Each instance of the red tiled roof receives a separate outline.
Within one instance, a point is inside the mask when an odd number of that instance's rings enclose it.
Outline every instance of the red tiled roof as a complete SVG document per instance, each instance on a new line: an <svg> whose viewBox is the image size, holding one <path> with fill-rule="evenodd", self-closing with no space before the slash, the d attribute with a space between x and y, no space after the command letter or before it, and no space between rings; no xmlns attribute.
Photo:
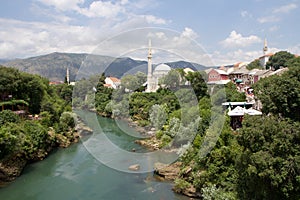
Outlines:
<svg viewBox="0 0 300 200"><path fill-rule="evenodd" d="M114 82L121 82L120 79L119 79L115 77L108 77Z"/></svg>
<svg viewBox="0 0 300 200"><path fill-rule="evenodd" d="M112 87L112 85L110 84L104 84L104 87Z"/></svg>

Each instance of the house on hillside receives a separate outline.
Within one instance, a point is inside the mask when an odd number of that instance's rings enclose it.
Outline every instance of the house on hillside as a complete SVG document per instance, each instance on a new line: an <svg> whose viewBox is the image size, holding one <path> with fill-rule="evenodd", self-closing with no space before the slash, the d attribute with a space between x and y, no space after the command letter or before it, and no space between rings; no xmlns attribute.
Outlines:
<svg viewBox="0 0 300 200"><path fill-rule="evenodd" d="M264 70L254 69L250 71L248 75L249 75L249 78L250 84L254 84L255 83L262 78L269 76L270 72L271 73L273 72L270 70Z"/></svg>
<svg viewBox="0 0 300 200"><path fill-rule="evenodd" d="M246 85L250 84L249 79L249 70L245 68L247 67L243 67L241 68L231 72L229 75L230 80L231 80L236 83L239 84L246 84Z"/></svg>
<svg viewBox="0 0 300 200"><path fill-rule="evenodd" d="M266 64L269 60L269 58L274 54L272 53L268 53L266 54L262 55L264 56L259 57L259 61L261 66L265 69L266 68Z"/></svg>
<svg viewBox="0 0 300 200"><path fill-rule="evenodd" d="M226 83L230 82L230 80L227 72L223 70L217 69L211 69L208 73L208 82L206 83L211 84L228 84Z"/></svg>
<svg viewBox="0 0 300 200"><path fill-rule="evenodd" d="M119 88L121 84L121 80L115 77L106 77L104 86L110 88L116 89Z"/></svg>

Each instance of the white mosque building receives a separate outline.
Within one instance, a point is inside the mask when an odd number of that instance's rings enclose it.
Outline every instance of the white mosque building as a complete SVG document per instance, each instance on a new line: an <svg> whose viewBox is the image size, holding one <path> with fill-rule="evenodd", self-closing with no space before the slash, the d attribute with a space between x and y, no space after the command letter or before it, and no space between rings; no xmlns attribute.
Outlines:
<svg viewBox="0 0 300 200"><path fill-rule="evenodd" d="M147 83L147 87L146 92L155 92L159 87L159 79L163 77L168 74L168 73L171 69L171 67L166 64L159 64L154 70L153 72L152 67L152 53L151 40L149 40L148 58L148 66Z"/></svg>

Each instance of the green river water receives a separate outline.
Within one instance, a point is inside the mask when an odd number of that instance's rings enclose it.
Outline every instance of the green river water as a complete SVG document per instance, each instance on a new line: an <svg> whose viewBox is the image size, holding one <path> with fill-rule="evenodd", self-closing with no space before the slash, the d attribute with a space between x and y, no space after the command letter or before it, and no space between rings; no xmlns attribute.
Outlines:
<svg viewBox="0 0 300 200"><path fill-rule="evenodd" d="M152 172L144 173L132 173L122 172L111 168L104 165L92 156L81 141L65 149L59 149L51 153L45 160L28 165L23 172L21 176L12 183L0 189L0 200L94 200L129 200L133 199L150 200L184 200L189 198L173 193L171 189L172 187L171 183L166 182L162 182L154 178ZM98 117L102 127L109 139L118 146L128 151L134 148L139 152L146 152L144 148L134 143L135 138L123 133L116 125L113 120L104 118ZM124 128L130 131L135 131L127 127L125 123L121 124Z"/></svg>

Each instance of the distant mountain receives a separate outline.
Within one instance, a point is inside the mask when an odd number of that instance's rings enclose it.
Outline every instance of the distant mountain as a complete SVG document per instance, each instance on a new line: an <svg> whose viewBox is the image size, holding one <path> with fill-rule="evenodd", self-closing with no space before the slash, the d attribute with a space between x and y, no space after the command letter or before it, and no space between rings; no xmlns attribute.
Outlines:
<svg viewBox="0 0 300 200"><path fill-rule="evenodd" d="M83 75L87 76L102 72L116 59L112 57L106 56L97 55L89 54L65 53L61 53L55 52L55 53L22 59L17 59L7 62L3 63L4 66L13 67L26 72L34 74L38 74L47 78L53 81L61 81L65 79L66 73L67 68L69 68L70 74L70 81L75 80L76 75L80 72L80 75L83 76ZM114 67L114 65L111 66ZM103 69L103 71L100 70Z"/></svg>
<svg viewBox="0 0 300 200"><path fill-rule="evenodd" d="M195 63L184 61L179 61L175 62L169 62L164 64L166 64L170 66L170 67L175 69L178 68L189 68L195 71L201 71L207 69L207 67L206 66Z"/></svg>
<svg viewBox="0 0 300 200"><path fill-rule="evenodd" d="M189 68L195 71L202 71L208 69L206 66L195 63L184 61L178 61L174 62L168 62L163 64L166 64L172 68L174 69L179 68ZM147 74L147 62L144 62L144 63L133 68L127 71L125 74L134 74L138 72L139 71L144 73ZM153 66L153 71L155 68L155 67L159 65L159 64Z"/></svg>
<svg viewBox="0 0 300 200"><path fill-rule="evenodd" d="M53 81L62 81L65 79L66 73L67 68L69 68L71 81L92 75L99 74L105 72L106 76L114 76L119 78L126 74L134 74L138 71L142 72L147 73L147 61L135 60L127 57L123 58L116 58L108 56L97 55L89 54L81 53L83 54L71 53L60 53L56 52L50 54L27 58L25 59L17 59L2 63L4 66L13 67L18 69L29 73L38 74L47 78ZM205 66L199 64L183 61L174 62L166 63L172 68L184 68L188 67L194 70L202 70L206 69Z"/></svg>
<svg viewBox="0 0 300 200"><path fill-rule="evenodd" d="M147 67L147 62L145 61L134 60L130 58L126 57L128 58L117 58L109 65L105 71L105 73L107 76L111 76L120 77L124 75L127 72L138 67L142 66L146 71Z"/></svg>
<svg viewBox="0 0 300 200"><path fill-rule="evenodd" d="M1 64L5 63L9 61L8 59L0 59L0 64Z"/></svg>

